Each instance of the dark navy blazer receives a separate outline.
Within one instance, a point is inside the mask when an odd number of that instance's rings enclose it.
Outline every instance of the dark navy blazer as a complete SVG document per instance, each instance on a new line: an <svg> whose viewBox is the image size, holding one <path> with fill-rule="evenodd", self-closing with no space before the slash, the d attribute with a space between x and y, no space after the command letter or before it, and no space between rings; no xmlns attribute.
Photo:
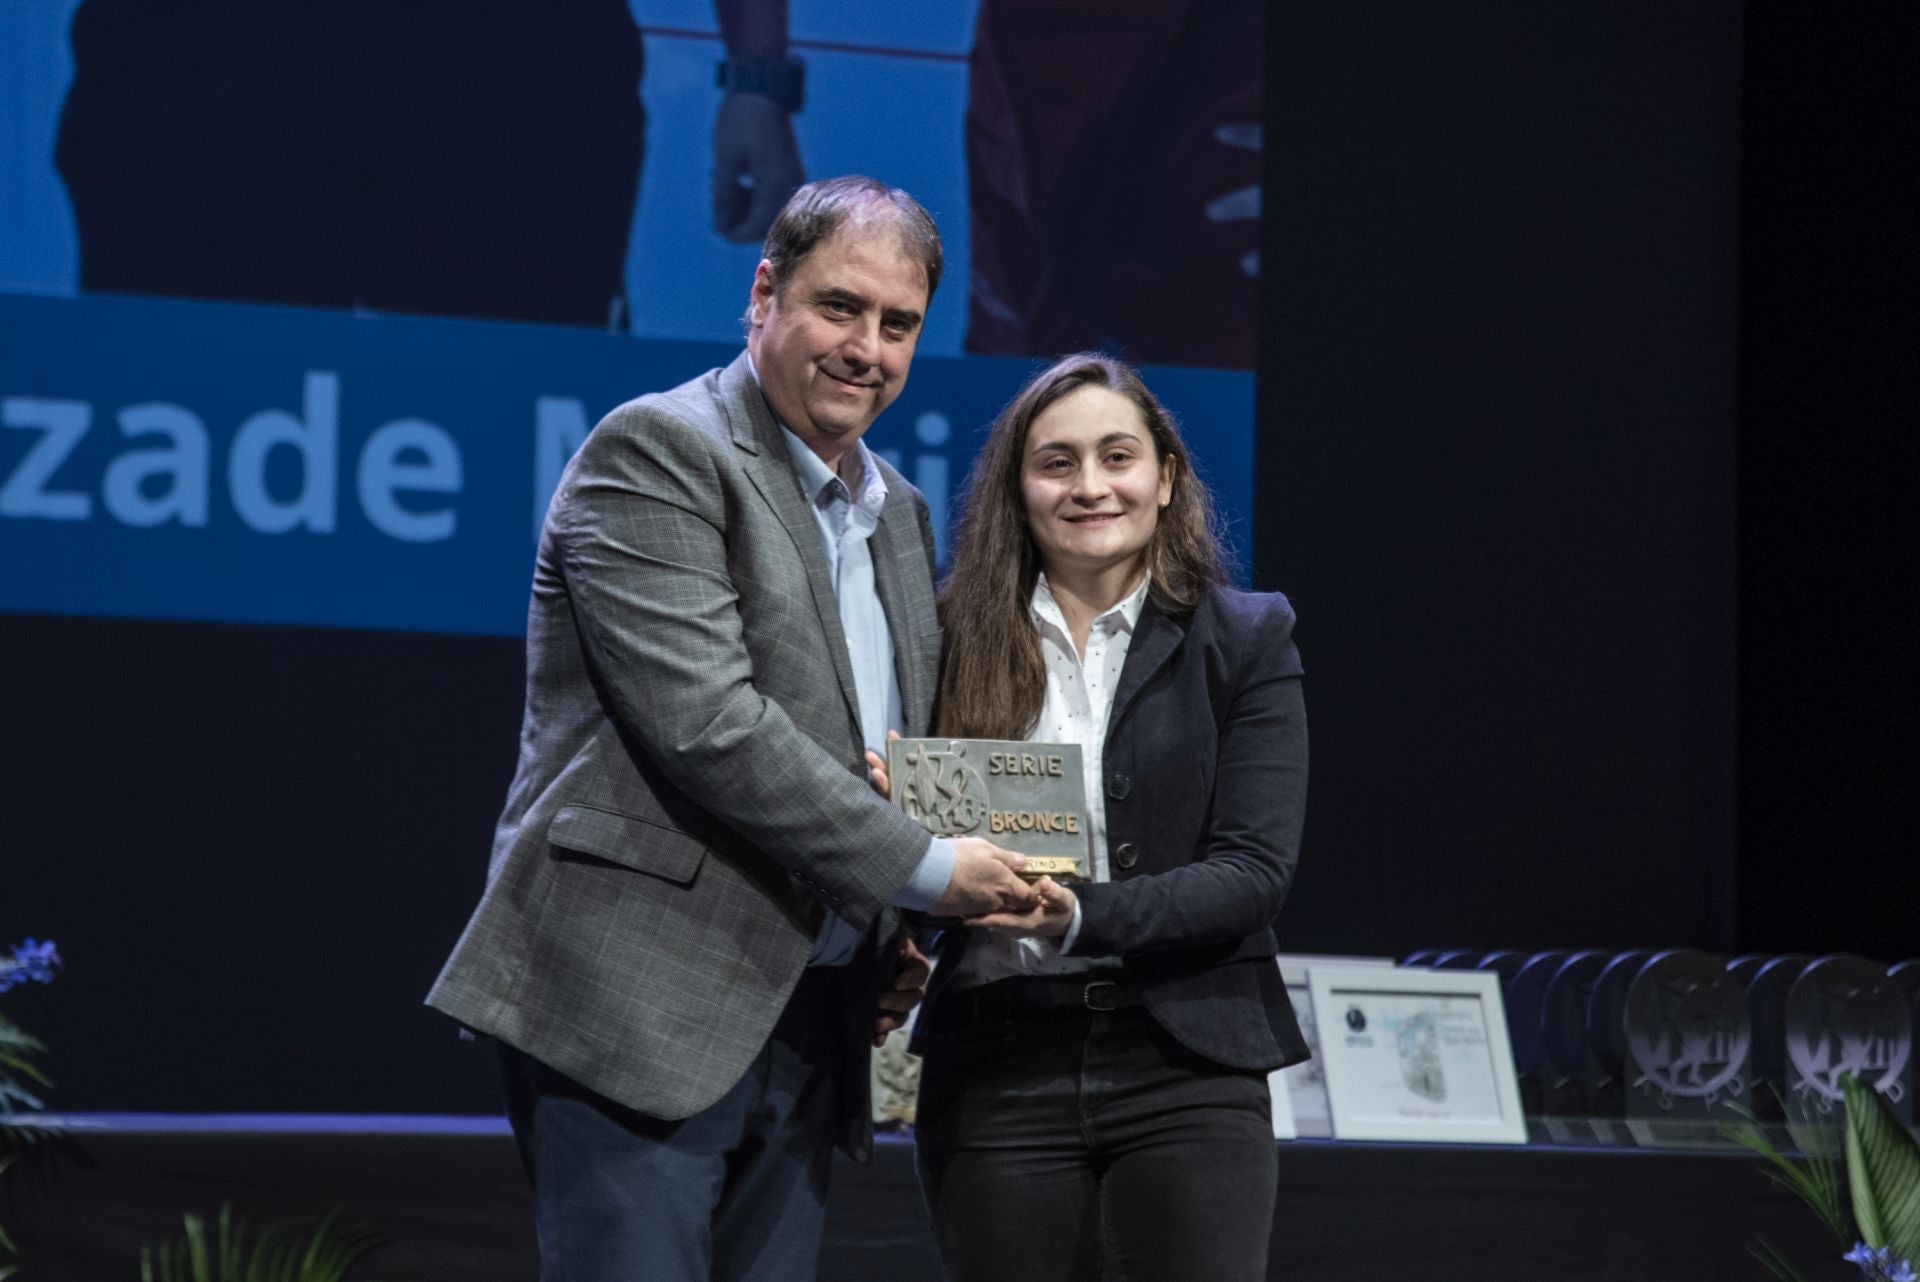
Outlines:
<svg viewBox="0 0 1920 1282"><path fill-rule="evenodd" d="M1302 1061L1308 1054L1273 958L1278 946L1273 927L1297 864L1307 781L1307 734L1292 610L1283 595L1210 590L1191 613L1169 615L1149 599L1136 625L1109 718L1103 760L1110 882L1076 884L1083 919L1074 954L1121 956L1142 986L1145 1005L1155 1019L1189 1049L1225 1065L1263 1071ZM942 961L919 1024L937 1026L941 978L954 973L971 931L955 930L942 939Z"/></svg>

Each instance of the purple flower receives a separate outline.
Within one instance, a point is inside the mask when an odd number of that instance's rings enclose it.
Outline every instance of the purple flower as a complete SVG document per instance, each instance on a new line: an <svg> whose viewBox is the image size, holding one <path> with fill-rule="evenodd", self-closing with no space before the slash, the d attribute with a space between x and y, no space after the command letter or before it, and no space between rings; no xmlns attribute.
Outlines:
<svg viewBox="0 0 1920 1282"><path fill-rule="evenodd" d="M52 983L54 968L61 964L54 941L39 942L30 938L15 947L11 959L0 955L0 993L27 982Z"/></svg>
<svg viewBox="0 0 1920 1282"><path fill-rule="evenodd" d="M1889 1247L1872 1248L1861 1242L1842 1257L1860 1267L1862 1282L1917 1282L1913 1263L1895 1257Z"/></svg>

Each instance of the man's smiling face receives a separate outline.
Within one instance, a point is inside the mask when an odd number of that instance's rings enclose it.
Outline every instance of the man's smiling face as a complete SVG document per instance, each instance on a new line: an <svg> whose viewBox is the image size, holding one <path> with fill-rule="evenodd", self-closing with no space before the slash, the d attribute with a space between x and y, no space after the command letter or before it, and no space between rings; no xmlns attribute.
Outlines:
<svg viewBox="0 0 1920 1282"><path fill-rule="evenodd" d="M756 274L751 297L749 344L764 395L783 424L833 467L904 387L929 301L924 268L905 251L895 230L883 221L843 225L795 267L783 289L776 289L770 266L763 260Z"/></svg>

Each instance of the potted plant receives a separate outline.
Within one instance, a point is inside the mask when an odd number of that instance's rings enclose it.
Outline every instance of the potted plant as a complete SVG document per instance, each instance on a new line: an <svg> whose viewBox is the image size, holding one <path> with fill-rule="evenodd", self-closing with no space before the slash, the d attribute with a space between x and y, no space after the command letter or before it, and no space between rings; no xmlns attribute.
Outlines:
<svg viewBox="0 0 1920 1282"><path fill-rule="evenodd" d="M0 1013L0 1177L8 1177L23 1165L38 1165L44 1174L42 1160L49 1157L61 1132L41 1116L45 1106L38 1092L51 1084L34 1060L45 1052L45 1045ZM8 954L0 953L0 994L29 982L50 983L60 959L54 942L27 939ZM18 1273L18 1266L7 1262L16 1253L4 1226L0 1226L0 1281Z"/></svg>
<svg viewBox="0 0 1920 1282"><path fill-rule="evenodd" d="M1920 1282L1915 1263L1920 1261L1920 1142L1902 1125L1875 1089L1851 1074L1841 1079L1846 1106L1842 1138L1846 1190L1842 1192L1841 1161L1829 1153L1813 1153L1797 1161L1781 1153L1752 1125L1730 1129L1730 1136L1767 1160L1773 1180L1805 1201L1831 1230L1842 1247L1854 1241L1842 1258L1860 1267L1862 1282ZM1806 1282L1796 1266L1762 1237L1749 1250L1782 1282Z"/></svg>

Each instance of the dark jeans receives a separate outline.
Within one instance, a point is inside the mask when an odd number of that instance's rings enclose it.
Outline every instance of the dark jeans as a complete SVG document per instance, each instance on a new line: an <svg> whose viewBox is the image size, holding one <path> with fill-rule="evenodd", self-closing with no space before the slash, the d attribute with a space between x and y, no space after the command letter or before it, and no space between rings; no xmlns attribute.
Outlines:
<svg viewBox="0 0 1920 1282"><path fill-rule="evenodd" d="M770 1039L742 1078L716 1104L682 1121L666 1121L629 1110L510 1047L501 1046L511 1123L534 1189L542 1282L807 1282L817 1271L837 1116L841 1018L841 970L809 969Z"/></svg>
<svg viewBox="0 0 1920 1282"><path fill-rule="evenodd" d="M1278 1171L1265 1074L1226 1068L1188 1051L1137 1007L1110 1012L1068 1008L1038 1012L1009 1011L973 1019L957 1030L936 1022L926 1042L916 1130L921 1178L949 1282L1061 1282L1098 1278L1110 1282L1264 1282Z"/></svg>

